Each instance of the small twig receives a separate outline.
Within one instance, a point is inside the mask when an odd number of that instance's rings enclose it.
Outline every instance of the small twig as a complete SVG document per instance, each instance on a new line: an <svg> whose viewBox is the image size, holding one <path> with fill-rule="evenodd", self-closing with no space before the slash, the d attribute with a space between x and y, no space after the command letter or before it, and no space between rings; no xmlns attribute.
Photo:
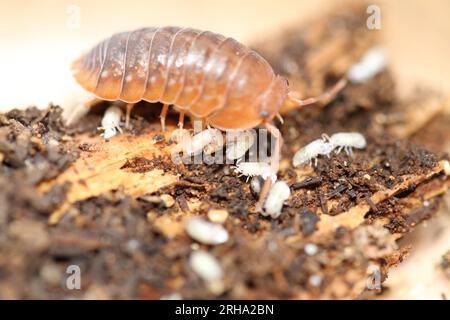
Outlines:
<svg viewBox="0 0 450 320"><path fill-rule="evenodd" d="M204 185L190 182L186 180L181 180L174 183L175 188L176 187L190 188L201 189L205 189L206 187Z"/></svg>
<svg viewBox="0 0 450 320"><path fill-rule="evenodd" d="M186 213L187 212L189 212L189 207L186 198L185 199L184 195L181 195L177 197L176 200L181 210Z"/></svg>
<svg viewBox="0 0 450 320"><path fill-rule="evenodd" d="M377 207L368 194L366 194L365 197L365 199L368 204L373 212L378 212L378 208Z"/></svg>
<svg viewBox="0 0 450 320"><path fill-rule="evenodd" d="M322 195L319 191L317 192L320 203L321 209L324 215L329 213L328 209L328 205L327 200L326 198L322 196Z"/></svg>
<svg viewBox="0 0 450 320"><path fill-rule="evenodd" d="M335 189L329 193L327 195L328 199L332 198L338 194L339 194L344 191L348 188L347 185L341 184L343 185L340 185Z"/></svg>
<svg viewBox="0 0 450 320"><path fill-rule="evenodd" d="M296 190L302 188L316 186L320 185L322 182L322 178L320 177L311 177L297 183L295 183L291 186L293 190Z"/></svg>

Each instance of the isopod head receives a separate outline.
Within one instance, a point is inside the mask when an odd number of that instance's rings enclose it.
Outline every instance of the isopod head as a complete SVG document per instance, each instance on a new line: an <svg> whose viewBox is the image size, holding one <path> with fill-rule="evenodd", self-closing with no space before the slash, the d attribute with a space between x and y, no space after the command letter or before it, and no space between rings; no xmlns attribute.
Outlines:
<svg viewBox="0 0 450 320"><path fill-rule="evenodd" d="M342 132L340 133L336 133L331 136L329 140L332 145L337 146L341 146L346 147L344 146L359 148L357 149L362 149L366 147L366 141L365 137L361 134L357 132Z"/></svg>
<svg viewBox="0 0 450 320"><path fill-rule="evenodd" d="M366 147L366 141L365 137L362 134L358 133L353 133L353 146L356 148L362 149Z"/></svg>
<svg viewBox="0 0 450 320"><path fill-rule="evenodd" d="M306 149L304 148L303 148L296 152L293 158L293 166L296 167L306 163L311 159L308 154Z"/></svg>
<svg viewBox="0 0 450 320"><path fill-rule="evenodd" d="M109 139L113 137L117 134L118 130L115 128L106 128L104 131L104 133L102 135L104 139Z"/></svg>
<svg viewBox="0 0 450 320"><path fill-rule="evenodd" d="M270 88L268 90L263 96L260 101L258 114L261 118L261 122L266 122L272 120L276 115L279 111L281 107L286 99L288 92L288 82L284 77L280 76L276 76L276 77Z"/></svg>
<svg viewBox="0 0 450 320"><path fill-rule="evenodd" d="M237 103L231 103L207 119L209 124L216 128L223 130L233 130L235 129L246 130L254 128L263 123L272 121L271 120L276 116L287 97L288 91L288 87L287 80L283 77L279 76L275 76L268 88L255 100L255 104L249 104L244 110L242 103L237 100Z"/></svg>

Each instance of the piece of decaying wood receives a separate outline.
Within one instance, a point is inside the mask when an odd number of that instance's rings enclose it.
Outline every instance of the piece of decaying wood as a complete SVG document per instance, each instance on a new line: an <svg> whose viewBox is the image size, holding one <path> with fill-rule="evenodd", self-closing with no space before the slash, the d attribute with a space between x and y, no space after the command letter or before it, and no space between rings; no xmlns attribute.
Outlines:
<svg viewBox="0 0 450 320"><path fill-rule="evenodd" d="M372 207L368 204L362 203L341 214L334 216L320 214L321 219L318 224L318 229L314 235L314 237L319 237L325 233L333 230L340 226L347 227L353 229L365 221L364 217ZM382 202L400 192L408 189L412 185L417 185L443 171L444 161L440 161L435 168L425 175L412 175L402 176L403 181L391 189L387 189L376 192L370 199L375 205ZM445 192L448 188L440 188L441 193ZM436 192L432 196L436 196L440 193Z"/></svg>
<svg viewBox="0 0 450 320"><path fill-rule="evenodd" d="M136 173L121 169L126 161L135 157L142 157L150 159L154 159L160 156L170 156L171 147L162 147L153 143L152 138L158 132L155 127L141 135L124 134L116 136L108 141L99 136L92 138L84 137L76 137L81 141L90 145L89 149L81 152L79 158L67 169L55 179L44 183L39 186L40 192L47 192L53 185L68 182L72 184L67 193L66 201L49 217L49 224L56 224L70 205L76 202L100 195L105 192L123 187L126 193L134 197L154 192L177 181L178 176L169 172L165 172L161 169L154 169L146 172ZM166 139L170 139L170 134L175 128L168 127L165 135Z"/></svg>
<svg viewBox="0 0 450 320"><path fill-rule="evenodd" d="M340 226L354 229L361 225L365 220L365 215L370 211L371 207L368 203L362 203L351 208L347 211L334 216L323 214L321 208L317 208L317 211L320 216L320 220L317 225L317 231L307 239L318 240L326 234L332 232ZM407 189L412 185L418 185L432 178L443 171L445 160L440 162L439 162L437 166L426 174L422 175L408 175L402 176L402 182L391 189L384 189L375 193L369 198L375 205L384 201ZM428 200L446 192L450 186L450 183L446 182L442 182L429 190L424 196L425 196L424 200ZM301 241L305 237L301 234L297 234L287 239L291 243ZM329 201L328 205L330 210L338 203L334 202Z"/></svg>

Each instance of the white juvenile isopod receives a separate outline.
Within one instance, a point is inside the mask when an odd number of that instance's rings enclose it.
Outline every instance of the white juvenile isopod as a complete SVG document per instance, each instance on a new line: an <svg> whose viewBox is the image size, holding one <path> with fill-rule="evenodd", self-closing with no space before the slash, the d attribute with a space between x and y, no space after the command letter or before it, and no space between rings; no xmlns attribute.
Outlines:
<svg viewBox="0 0 450 320"><path fill-rule="evenodd" d="M329 155L333 150L334 146L322 139L316 139L298 151L296 153L293 158L293 166L296 167L303 164L307 163L311 164L312 160L315 160L315 165L317 165L317 157L320 155L325 155L329 156Z"/></svg>
<svg viewBox="0 0 450 320"><path fill-rule="evenodd" d="M121 122L121 118L123 113L121 109L119 107L115 106L110 106L105 112L101 122L101 126L102 127L98 128L104 132L100 135L106 139L108 139L116 135L118 131L119 132L122 133L122 130L120 126Z"/></svg>
<svg viewBox="0 0 450 320"><path fill-rule="evenodd" d="M350 81L354 83L361 83L366 81L370 79L380 72L385 69L388 64L388 61L386 53L384 49L376 47L367 51L359 62L351 66L347 73L347 76Z"/></svg>
<svg viewBox="0 0 450 320"><path fill-rule="evenodd" d="M171 140L177 142L177 143L186 144L186 141L190 140L192 137L189 130L181 128L178 128L173 131L171 135Z"/></svg>
<svg viewBox="0 0 450 320"><path fill-rule="evenodd" d="M227 139L226 158L230 160L241 159L245 154L252 146L255 140L253 133L250 131L242 131L227 135Z"/></svg>
<svg viewBox="0 0 450 320"><path fill-rule="evenodd" d="M223 137L221 132L217 129L213 129L209 128L200 132L195 135L185 143L184 148L186 154L190 155L194 155L202 152L205 147L212 144L219 146L223 146Z"/></svg>
<svg viewBox="0 0 450 320"><path fill-rule="evenodd" d="M335 133L330 138L327 134L322 134L322 139L323 137L324 143L326 141L333 146L333 149L337 148L337 153L340 153L344 149L347 154L352 155L353 153L352 148L356 148L361 149L365 148L367 144L365 137L361 134L357 132L343 132L339 133Z"/></svg>
<svg viewBox="0 0 450 320"><path fill-rule="evenodd" d="M238 161L234 170L242 175L247 176L247 182L250 177L261 176L265 181L267 178L271 178L273 183L277 179L276 174L270 164L265 162L240 162Z"/></svg>
<svg viewBox="0 0 450 320"><path fill-rule="evenodd" d="M222 133L220 131L213 129L209 129L214 131L212 134L212 138L211 142L204 147L204 153L209 155L223 149L224 144L225 140Z"/></svg>
<svg viewBox="0 0 450 320"><path fill-rule="evenodd" d="M289 198L290 194L290 189L286 182L282 181L277 181L271 188L269 192L268 196L264 205L264 210L261 214L265 216L271 216L274 220L280 216L283 205L285 201Z"/></svg>

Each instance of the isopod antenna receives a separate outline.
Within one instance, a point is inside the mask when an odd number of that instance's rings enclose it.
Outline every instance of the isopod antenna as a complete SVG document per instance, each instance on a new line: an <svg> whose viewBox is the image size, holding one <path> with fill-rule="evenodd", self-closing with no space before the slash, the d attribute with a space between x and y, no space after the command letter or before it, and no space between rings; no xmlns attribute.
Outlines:
<svg viewBox="0 0 450 320"><path fill-rule="evenodd" d="M286 113L292 110L298 109L304 106L310 105L318 103L325 105L335 98L338 93L347 85L347 79L344 75L337 83L333 85L333 87L318 96L314 97L310 97L305 99L299 99L295 97L293 92L289 92L283 104L280 109L280 114Z"/></svg>

